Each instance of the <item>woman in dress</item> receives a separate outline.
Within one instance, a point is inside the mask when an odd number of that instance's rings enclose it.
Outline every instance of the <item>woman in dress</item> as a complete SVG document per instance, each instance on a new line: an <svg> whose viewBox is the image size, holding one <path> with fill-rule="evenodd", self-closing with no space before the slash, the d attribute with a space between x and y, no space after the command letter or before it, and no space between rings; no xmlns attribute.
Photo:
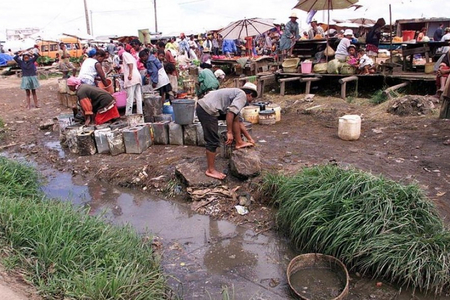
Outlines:
<svg viewBox="0 0 450 300"><path fill-rule="evenodd" d="M286 25L280 40L280 44L279 49L281 52L282 58L286 58L288 55L292 55L292 50L295 43L300 37L299 32L299 25L297 22L297 15L293 12L290 17L290 21L288 21Z"/></svg>

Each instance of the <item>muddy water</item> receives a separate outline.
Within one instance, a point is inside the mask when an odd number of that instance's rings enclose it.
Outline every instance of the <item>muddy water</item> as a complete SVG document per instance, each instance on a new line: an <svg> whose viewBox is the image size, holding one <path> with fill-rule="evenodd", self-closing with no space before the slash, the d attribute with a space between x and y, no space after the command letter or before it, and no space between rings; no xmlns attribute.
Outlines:
<svg viewBox="0 0 450 300"><path fill-rule="evenodd" d="M287 242L274 233L258 234L244 227L235 225L226 221L213 220L206 216L194 214L186 203L166 200L151 196L147 193L119 188L100 182L85 182L80 175L72 178L71 174L59 172L42 166L37 166L39 171L48 179L42 190L50 197L72 202L76 205L89 206L93 214L102 213L106 219L116 224L131 224L140 233L144 235L151 233L156 236L155 242L161 246L163 268L176 295L186 300L193 299L222 299L222 292L227 292L231 299L241 300L259 299L294 299L288 285L285 272L289 262L295 255L289 248ZM346 299L395 299L402 300L419 299L423 300L440 299L450 299L450 297L442 297L436 298L430 295L423 295L407 289L400 289L380 281L360 277L356 274L351 274L349 293ZM6 155L11 158L18 159L15 155ZM54 144L46 146L58 148Z"/></svg>
<svg viewBox="0 0 450 300"><path fill-rule="evenodd" d="M92 213L103 213L107 219L116 224L130 224L140 233L144 235L151 233L157 236L156 243L161 245L163 256L162 262L166 273L171 276L169 281L176 294L186 299L211 299L222 299L221 291L226 290L230 295L235 294L235 299L290 299L285 273L286 267L293 255L284 240L274 234L257 234L253 231L226 221L213 220L206 216L194 214L186 203L165 200L150 196L146 193L114 187L104 183L94 182L83 184L68 174L49 170L41 170L49 180L43 188L44 192L50 197L72 202L77 205L90 206Z"/></svg>
<svg viewBox="0 0 450 300"><path fill-rule="evenodd" d="M341 294L345 287L345 283L338 276L336 272L330 269L318 268L307 268L294 273L290 277L290 281L294 289L304 297L312 300L329 299L333 299Z"/></svg>

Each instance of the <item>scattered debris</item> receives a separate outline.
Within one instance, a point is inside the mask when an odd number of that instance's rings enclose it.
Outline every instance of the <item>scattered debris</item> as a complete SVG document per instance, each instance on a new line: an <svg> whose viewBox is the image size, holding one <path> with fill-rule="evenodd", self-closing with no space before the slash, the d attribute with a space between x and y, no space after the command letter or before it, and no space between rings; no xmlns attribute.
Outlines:
<svg viewBox="0 0 450 300"><path fill-rule="evenodd" d="M55 125L54 121L51 119L46 119L48 120L44 120L40 122L39 127L42 130L52 129L53 131L53 126ZM15 121L18 122L20 121Z"/></svg>
<svg viewBox="0 0 450 300"><path fill-rule="evenodd" d="M236 205L235 207L238 213L239 214L241 215L245 215L249 213L248 209L245 207L240 205Z"/></svg>
<svg viewBox="0 0 450 300"><path fill-rule="evenodd" d="M435 98L431 96L408 95L403 97L396 99L391 102L387 112L396 115L400 116L417 115L423 115L430 114L435 107L434 102Z"/></svg>

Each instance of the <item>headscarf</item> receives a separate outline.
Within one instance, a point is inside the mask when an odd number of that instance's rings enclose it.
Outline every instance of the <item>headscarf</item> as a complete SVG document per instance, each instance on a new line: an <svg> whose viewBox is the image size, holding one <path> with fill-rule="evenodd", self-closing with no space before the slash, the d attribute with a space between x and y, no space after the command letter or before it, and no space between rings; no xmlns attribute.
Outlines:
<svg viewBox="0 0 450 300"><path fill-rule="evenodd" d="M75 86L75 90L76 89L81 85L81 80L73 76L71 76L71 77L67 79L67 85L70 86Z"/></svg>
<svg viewBox="0 0 450 300"><path fill-rule="evenodd" d="M92 58L93 57L96 55L96 49L94 48L95 49L91 49L88 53L88 57Z"/></svg>
<svg viewBox="0 0 450 300"><path fill-rule="evenodd" d="M132 49L133 49L131 45L130 44L126 44L125 47L125 51L130 52L131 50Z"/></svg>

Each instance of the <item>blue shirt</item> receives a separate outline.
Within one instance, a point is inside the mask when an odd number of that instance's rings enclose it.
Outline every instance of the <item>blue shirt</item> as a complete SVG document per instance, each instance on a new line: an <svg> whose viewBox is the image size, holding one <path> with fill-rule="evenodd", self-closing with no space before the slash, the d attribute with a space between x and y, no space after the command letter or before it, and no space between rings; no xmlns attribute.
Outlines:
<svg viewBox="0 0 450 300"><path fill-rule="evenodd" d="M236 53L237 51L236 45L234 41L229 39L225 39L223 42L222 48L222 52L225 54L226 53Z"/></svg>
<svg viewBox="0 0 450 300"><path fill-rule="evenodd" d="M40 55L34 54L33 53L33 57L29 57L31 58L27 61L23 61L25 60L19 58L19 54L14 57L14 59L22 70L22 76L36 76L36 69L35 62L39 56Z"/></svg>
<svg viewBox="0 0 450 300"><path fill-rule="evenodd" d="M188 55L190 49L188 41L186 39L182 39L184 40L181 40L178 44L180 52L184 52L184 54Z"/></svg>
<svg viewBox="0 0 450 300"><path fill-rule="evenodd" d="M158 71L162 66L161 62L152 54L150 54L146 62L145 66L147 70L147 73L150 75L152 83L158 84Z"/></svg>

